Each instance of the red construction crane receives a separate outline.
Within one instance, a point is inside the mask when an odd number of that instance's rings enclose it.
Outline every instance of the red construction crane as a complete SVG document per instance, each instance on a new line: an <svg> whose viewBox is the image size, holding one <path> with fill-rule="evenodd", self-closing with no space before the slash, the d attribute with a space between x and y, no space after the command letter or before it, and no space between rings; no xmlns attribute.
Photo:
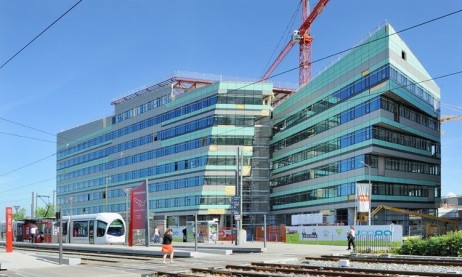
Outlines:
<svg viewBox="0 0 462 277"><path fill-rule="evenodd" d="M311 65L312 61L311 52L312 51L311 44L313 40L310 34L310 29L311 25L316 18L323 10L329 1L330 0L320 0L308 15L309 0L302 0L303 4L302 13L302 23L298 30L294 31L292 38L281 52L265 74L263 75L262 80L266 80L272 74L275 69L291 49L295 43L300 43L299 62L299 85L301 86L307 84L311 79Z"/></svg>

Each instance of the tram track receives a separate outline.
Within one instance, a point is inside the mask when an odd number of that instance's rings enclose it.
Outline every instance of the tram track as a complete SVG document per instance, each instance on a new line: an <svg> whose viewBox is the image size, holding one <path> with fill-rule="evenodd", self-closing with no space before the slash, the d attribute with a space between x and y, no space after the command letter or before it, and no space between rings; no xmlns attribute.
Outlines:
<svg viewBox="0 0 462 277"><path fill-rule="evenodd" d="M190 276L247 276L251 277L272 276L282 277L305 276L412 276L439 276L443 277L454 276L461 276L460 269L462 265L462 260L447 258L428 258L410 257L406 258L374 257L354 257L344 256L302 257L299 261L303 264L275 263L253 262L249 265L227 265L222 267L208 268L192 268L187 272L164 272L160 271L148 276L179 276L183 277ZM313 261L330 262L337 262L337 266L331 265L318 265ZM423 267L424 264L433 268L434 270L423 271L420 269L413 270L409 269ZM338 262L342 260L347 260L349 265L341 266ZM443 272L435 267L442 267ZM312 261L313 265L303 263L309 263ZM355 263L355 267L351 266Z"/></svg>
<svg viewBox="0 0 462 277"><path fill-rule="evenodd" d="M63 250L63 254L67 256L77 257L81 259L82 264L86 264L94 262L103 263L118 263L130 261L133 262L147 262L154 261L155 257L143 255L135 255L123 253L114 254L101 252L89 252L70 250ZM46 254L59 254L59 250L50 249L34 248L25 246L19 248L20 251Z"/></svg>
<svg viewBox="0 0 462 277"><path fill-rule="evenodd" d="M164 265L161 260L162 256L157 256L142 254L137 255L132 253L108 253L103 250L91 252L80 250L68 249L63 251L66 257L73 256L81 259L83 265L116 268L121 271L142 272L142 276L150 277L157 276L247 276L257 277L266 276L290 277L299 276L434 276L462 276L462 259L446 257L429 257L378 255L345 255L305 256L301 255L289 261L282 262L283 256L277 263L261 262L251 262L244 256L231 263L225 261L217 262L217 256L204 256L199 259L175 259L175 265ZM60 252L56 249L40 249L34 246L26 247L21 247L20 251L39 253L47 253L56 255ZM342 265L341 260L348 260L347 265ZM271 260L275 260L273 255Z"/></svg>
<svg viewBox="0 0 462 277"><path fill-rule="evenodd" d="M417 265L429 263L433 265L444 266L462 266L462 259L455 259L444 257L418 257L414 256L410 257L394 257L385 255L383 256L375 256L359 255L357 256L332 256L310 257L304 257L305 260L330 261L338 261L343 259L347 259L351 262L356 262L379 263L391 263L402 264Z"/></svg>
<svg viewBox="0 0 462 277"><path fill-rule="evenodd" d="M386 271L382 270L364 269L360 269L344 267L334 267L314 266L300 265L278 264L253 263L249 266L229 265L222 268L191 268L189 273L158 272L151 275L145 275L146 277L163 276L181 277L204 276L225 276L248 277L256 277L267 276L282 277L305 276L347 276L351 277L362 276L370 277L375 276L438 276L444 277L455 276L462 276L457 273L425 272L390 270Z"/></svg>

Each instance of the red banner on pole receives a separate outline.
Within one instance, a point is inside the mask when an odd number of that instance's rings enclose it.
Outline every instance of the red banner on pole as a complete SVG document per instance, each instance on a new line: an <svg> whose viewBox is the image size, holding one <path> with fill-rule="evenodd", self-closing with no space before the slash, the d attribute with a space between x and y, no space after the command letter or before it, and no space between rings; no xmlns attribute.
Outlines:
<svg viewBox="0 0 462 277"><path fill-rule="evenodd" d="M146 182L144 182L135 189L130 191L130 212L129 233L129 237L128 242L129 246L133 246L133 230L138 229L146 229L147 224L146 223L147 208L146 187Z"/></svg>
<svg viewBox="0 0 462 277"><path fill-rule="evenodd" d="M13 218L12 207L6 207L6 251L7 253L11 253L13 250Z"/></svg>
<svg viewBox="0 0 462 277"><path fill-rule="evenodd" d="M356 186L357 206L358 212L369 212L370 210L370 201L371 189L370 184L366 183L357 183Z"/></svg>

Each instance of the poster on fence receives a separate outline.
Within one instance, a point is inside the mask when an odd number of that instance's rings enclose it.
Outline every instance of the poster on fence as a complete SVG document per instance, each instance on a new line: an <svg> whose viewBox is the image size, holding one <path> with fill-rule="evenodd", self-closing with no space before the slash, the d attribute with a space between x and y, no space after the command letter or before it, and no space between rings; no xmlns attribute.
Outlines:
<svg viewBox="0 0 462 277"><path fill-rule="evenodd" d="M287 226L287 240L293 240L286 242L305 241L331 241L346 240L346 234L350 227L348 226ZM402 241L403 229L401 225L396 225L393 224L389 225L356 225L356 237L365 236L374 239L386 237L391 241Z"/></svg>

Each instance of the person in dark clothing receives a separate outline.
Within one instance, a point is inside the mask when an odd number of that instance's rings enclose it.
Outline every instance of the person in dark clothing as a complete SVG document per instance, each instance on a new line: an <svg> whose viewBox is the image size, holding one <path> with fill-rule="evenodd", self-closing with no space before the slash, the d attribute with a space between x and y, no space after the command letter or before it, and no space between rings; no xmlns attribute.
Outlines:
<svg viewBox="0 0 462 277"><path fill-rule="evenodd" d="M172 229L168 229L164 234L163 238L162 247L163 258L163 262L166 263L166 258L169 253L170 255L170 263L173 263L174 250L172 246L173 237L172 234Z"/></svg>
<svg viewBox="0 0 462 277"><path fill-rule="evenodd" d="M183 236L183 242L187 242L187 228L185 228L182 230Z"/></svg>
<svg viewBox="0 0 462 277"><path fill-rule="evenodd" d="M350 226L350 230L347 233L348 245L348 249L346 250L351 250L351 246L352 246L354 251L355 247L355 231L354 226Z"/></svg>

